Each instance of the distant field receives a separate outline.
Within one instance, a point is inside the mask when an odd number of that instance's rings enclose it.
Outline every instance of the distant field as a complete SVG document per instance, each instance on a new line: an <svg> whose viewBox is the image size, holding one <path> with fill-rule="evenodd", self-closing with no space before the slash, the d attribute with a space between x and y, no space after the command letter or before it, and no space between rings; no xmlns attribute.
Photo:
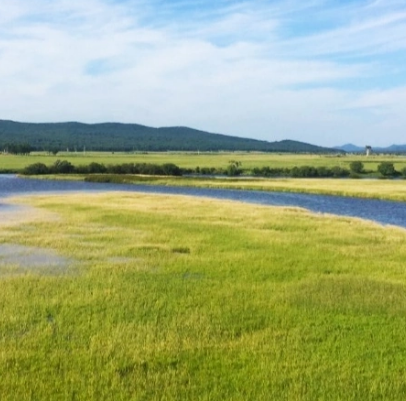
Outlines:
<svg viewBox="0 0 406 401"><path fill-rule="evenodd" d="M25 219L0 221L0 251L28 246L51 252L70 261L71 268L45 272L19 264L10 256L0 261L0 343L0 392L2 401L57 400L213 400L404 400L406 392L406 271L406 231L353 219L318 215L294 208L278 208L185 197L122 193L32 197L17 201L38 207L38 213L31 209Z"/></svg>
<svg viewBox="0 0 406 401"><path fill-rule="evenodd" d="M0 170L9 169L21 169L30 164L39 162L51 165L57 160L67 160L76 165L86 165L92 162L107 164L138 163L173 163L185 168L206 167L213 167L226 168L230 160L241 161L243 169L251 169L255 167L290 167L307 165L314 166L332 166L348 167L352 161L359 160L363 162L366 170L376 170L378 164L385 160L394 163L396 169L400 170L406 166L406 156L338 156L316 155L280 154L266 153L155 153L141 154L89 152L85 153L62 153L53 156L38 152L28 156L13 156L0 154Z"/></svg>

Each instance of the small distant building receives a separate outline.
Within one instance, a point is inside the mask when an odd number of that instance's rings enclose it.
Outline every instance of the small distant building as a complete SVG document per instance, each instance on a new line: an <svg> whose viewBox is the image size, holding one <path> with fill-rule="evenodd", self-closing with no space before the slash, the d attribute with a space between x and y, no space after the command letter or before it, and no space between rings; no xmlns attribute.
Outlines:
<svg viewBox="0 0 406 401"><path fill-rule="evenodd" d="M366 156L370 156L372 152L372 147L368 145L365 147Z"/></svg>

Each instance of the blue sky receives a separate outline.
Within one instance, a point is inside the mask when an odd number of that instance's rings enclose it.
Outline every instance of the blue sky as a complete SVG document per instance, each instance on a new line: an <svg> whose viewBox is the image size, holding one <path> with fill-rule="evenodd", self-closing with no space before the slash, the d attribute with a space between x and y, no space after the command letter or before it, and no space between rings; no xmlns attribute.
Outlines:
<svg viewBox="0 0 406 401"><path fill-rule="evenodd" d="M213 132L272 141L290 139L328 146L349 143L377 146L406 142L406 0L307 0L253 0L249 1L219 0L215 2L176 0L171 1L155 0L2 0L0 7L0 119L36 122L70 121L95 122L116 121L158 126L184 125Z"/></svg>

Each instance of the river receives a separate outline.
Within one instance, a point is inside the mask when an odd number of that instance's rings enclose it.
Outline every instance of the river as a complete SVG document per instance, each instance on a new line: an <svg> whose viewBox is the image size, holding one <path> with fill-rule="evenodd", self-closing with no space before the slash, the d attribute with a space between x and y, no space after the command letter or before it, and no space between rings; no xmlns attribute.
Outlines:
<svg viewBox="0 0 406 401"><path fill-rule="evenodd" d="M27 179L13 175L0 175L0 210L5 211L10 207L7 203L7 197L15 195L28 195L44 193L85 192L124 191L195 196L230 200L263 205L300 207L318 213L326 213L343 216L356 217L377 222L384 225L388 224L406 228L406 203L390 201L350 197L296 193L274 192L243 190L217 189L143 185L136 185L95 183L68 181Z"/></svg>

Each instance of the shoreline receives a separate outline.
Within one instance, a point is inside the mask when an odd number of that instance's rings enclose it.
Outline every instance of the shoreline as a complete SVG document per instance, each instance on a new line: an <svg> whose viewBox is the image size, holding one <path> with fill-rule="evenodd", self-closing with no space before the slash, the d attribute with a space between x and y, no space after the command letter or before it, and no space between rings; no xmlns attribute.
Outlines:
<svg viewBox="0 0 406 401"><path fill-rule="evenodd" d="M31 178L47 180L70 181L84 181L98 183L127 184L134 185L154 185L199 188L242 190L252 191L277 192L339 196L367 199L373 199L406 202L406 186L403 180L363 179L344 180L327 178L249 178L245 177L237 178L201 178L157 176L127 175L106 175L102 174L86 175L66 174L68 175L19 176L25 178Z"/></svg>

